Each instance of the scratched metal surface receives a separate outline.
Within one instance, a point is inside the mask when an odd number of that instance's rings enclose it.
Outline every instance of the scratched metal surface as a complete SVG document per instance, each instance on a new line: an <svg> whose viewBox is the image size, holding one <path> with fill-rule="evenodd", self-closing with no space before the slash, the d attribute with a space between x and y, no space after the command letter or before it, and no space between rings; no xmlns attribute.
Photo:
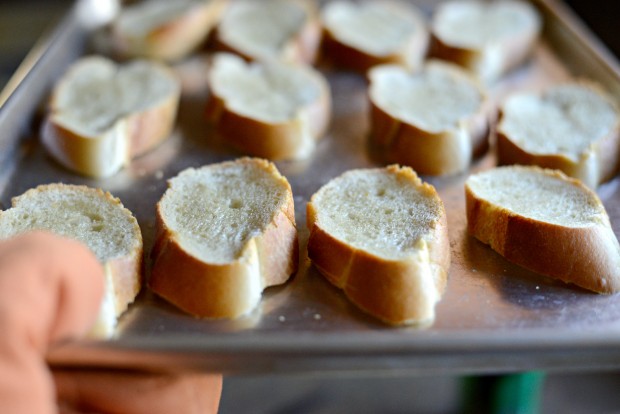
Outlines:
<svg viewBox="0 0 620 414"><path fill-rule="evenodd" d="M431 327L388 328L358 311L312 267L305 254L308 231L305 226L305 203L323 183L349 169L380 165L366 150L367 118L366 81L359 75L325 69L333 97L333 120L328 133L311 158L303 162L279 162L278 167L292 183L301 248L300 270L286 285L268 289L257 311L236 321L207 321L186 316L145 289L122 319L112 340L66 344L51 351L49 359L53 364L134 368L192 369L244 372L406 371L423 373L454 372L488 372L540 368L554 369L607 367L620 365L620 297L596 295L526 271L510 263L465 233L463 184L469 173L490 168L496 163L492 151L476 160L468 172L448 178L423 177L437 187L447 209L452 257L448 286ZM11 198L38 184L53 182L79 183L104 188L118 197L138 218L145 240L147 271L154 229L154 206L165 190L166 179L185 169L240 156L227 148L203 121L204 96L199 94L183 99L177 127L171 139L152 152L134 161L131 167L105 180L84 179L64 170L47 157L39 144L38 126L47 91L69 63L84 53L90 32L70 15L48 42L34 50L22 71L27 76L0 111L0 144L4 168L0 171L1 199L6 207ZM575 75L596 78L619 97L620 79L616 64L569 16L567 21L561 6L553 2L539 2L547 23L544 38L532 60L491 89L496 100L515 89L542 86ZM618 178L599 189L617 235L620 231L620 190Z"/></svg>

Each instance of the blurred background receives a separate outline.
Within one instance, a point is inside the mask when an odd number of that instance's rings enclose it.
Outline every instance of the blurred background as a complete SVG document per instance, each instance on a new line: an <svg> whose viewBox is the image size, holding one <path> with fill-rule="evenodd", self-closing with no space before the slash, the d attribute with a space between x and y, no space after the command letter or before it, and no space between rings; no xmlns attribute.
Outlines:
<svg viewBox="0 0 620 414"><path fill-rule="evenodd" d="M379 375L359 376L333 375L325 377L296 375L236 376L226 378L220 413L294 414L369 413L426 413L495 412L511 413L496 407L485 407L482 400L498 382L495 377L487 377L474 382L469 378L446 376L403 376ZM544 378L536 372L528 377L515 377L522 389L535 390L540 383L541 412L582 414L601 413L620 413L620 374L615 372L568 372L548 373ZM0 89L4 86L27 53L42 35L57 24L73 2L66 0L24 0L14 1L0 0ZM616 56L620 56L619 1L589 0L567 0L566 2L598 36ZM522 413L531 412L533 405L528 405L526 400ZM517 390L513 382L511 390Z"/></svg>
<svg viewBox="0 0 620 414"><path fill-rule="evenodd" d="M52 28L75 1L69 0L0 0L0 87L4 85L28 51L46 30ZM618 57L620 54L620 34L618 25L620 2L616 0L564 0Z"/></svg>

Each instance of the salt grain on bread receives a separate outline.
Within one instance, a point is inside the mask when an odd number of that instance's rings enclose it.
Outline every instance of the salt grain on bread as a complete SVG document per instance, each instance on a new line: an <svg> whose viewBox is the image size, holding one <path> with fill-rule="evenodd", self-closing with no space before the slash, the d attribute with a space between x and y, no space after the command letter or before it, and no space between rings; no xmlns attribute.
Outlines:
<svg viewBox="0 0 620 414"><path fill-rule="evenodd" d="M120 66L105 58L97 56L89 56L76 61L57 83L52 93L50 108L42 129L42 142L50 154L66 168L87 176L98 177L109 176L128 164L130 160L154 148L170 135L175 120L180 94L180 87L177 78L165 67L154 62L136 61Z"/></svg>
<svg viewBox="0 0 620 414"><path fill-rule="evenodd" d="M330 282L342 290L353 303L366 312L389 324L418 324L431 322L435 315L435 305L440 299L445 288L450 260L450 252L446 216L443 204L433 187L422 182L409 167L390 166L384 169L365 169L349 171L329 182L313 195L307 206L307 225L310 230L307 253L313 263Z"/></svg>
<svg viewBox="0 0 620 414"><path fill-rule="evenodd" d="M568 177L559 171L547 170L536 167L511 166L493 169L471 176L465 184L467 221L469 233L512 262L538 273L600 293L614 293L620 291L620 248L604 207L595 193L579 181Z"/></svg>
<svg viewBox="0 0 620 414"><path fill-rule="evenodd" d="M347 1L336 1L327 4L324 8L322 14L323 28L323 50L325 57L338 66L349 68L364 72L375 65L394 63L410 68L418 68L426 54L429 36L424 18L419 11L410 4L392 1L366 1L362 3L354 3Z"/></svg>
<svg viewBox="0 0 620 414"><path fill-rule="evenodd" d="M465 1L451 1L438 5L433 16L431 27L431 41L430 56L454 62L466 68L486 82L493 82L513 68L520 64L528 57L537 41L541 30L542 22L537 10L530 3L514 0L487 2L472 0Z"/></svg>
<svg viewBox="0 0 620 414"><path fill-rule="evenodd" d="M322 74L309 66L275 61L248 63L236 55L222 53L214 55L209 76L209 81L211 93L207 107L207 116L216 126L226 141L237 148L245 154L276 160L306 158L312 153L318 140L325 134L330 118L331 98L328 84Z"/></svg>
<svg viewBox="0 0 620 414"><path fill-rule="evenodd" d="M290 185L273 164L261 159L242 158L238 160L215 164L196 169L190 168L169 181L169 188L157 205L156 240L153 250L153 264L150 285L153 291L186 312L199 317L220 318L235 318L251 312L259 303L264 288L286 282L298 267L298 241L295 223L294 204Z"/></svg>
<svg viewBox="0 0 620 414"><path fill-rule="evenodd" d="M370 84L369 95L371 106L371 126L370 139L375 149L381 151L390 161L410 166L420 174L437 175L455 174L468 168L475 154L486 147L489 126L488 117L488 101L481 85L467 73L457 66L439 61L428 61L419 71L411 72L401 67L392 65L379 66L369 71Z"/></svg>
<svg viewBox="0 0 620 414"><path fill-rule="evenodd" d="M313 63L316 58L320 43L321 31L320 19L315 3L311 0L237 0L231 4L223 16L217 29L215 38L217 48L222 51L232 52L241 56L248 60L280 60L308 64Z"/></svg>
<svg viewBox="0 0 620 414"><path fill-rule="evenodd" d="M498 161L502 164L518 164L537 165L545 168L558 169L570 176L581 180L587 185L594 189L603 182L609 180L617 173L620 162L620 115L612 99L596 84L586 81L581 81L556 85L541 92L518 93L508 98L500 108L500 119L497 129L497 139Z"/></svg>
<svg viewBox="0 0 620 414"><path fill-rule="evenodd" d="M97 337L107 337L113 333L118 318L134 300L141 288L142 255L143 247L141 233L137 221L130 211L125 208L118 199L103 191L82 186L59 184L48 184L30 190L12 200L12 207L0 213L0 238L5 239L32 230L44 230L79 241L88 246L104 267L105 279L104 297L97 321L89 335Z"/></svg>
<svg viewBox="0 0 620 414"><path fill-rule="evenodd" d="M168 61L176 61L186 57L203 43L212 29L216 26L229 1L227 0L145 0L138 3L123 7L120 13L113 22L111 26L112 41L115 52L124 58L145 58Z"/></svg>

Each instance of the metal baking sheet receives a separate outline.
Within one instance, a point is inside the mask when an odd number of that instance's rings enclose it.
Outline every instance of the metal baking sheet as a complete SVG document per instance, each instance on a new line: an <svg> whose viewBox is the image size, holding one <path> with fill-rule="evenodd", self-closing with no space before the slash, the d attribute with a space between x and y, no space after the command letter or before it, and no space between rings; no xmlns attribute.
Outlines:
<svg viewBox="0 0 620 414"><path fill-rule="evenodd" d="M532 369L574 369L620 367L620 295L602 296L556 282L514 266L466 233L463 184L468 174L495 166L493 151L476 160L468 173L442 178L423 177L437 188L447 208L452 257L447 291L437 307L436 321L429 327L390 328L362 314L309 263L305 251L308 234L305 224L305 203L320 186L348 169L380 165L365 149L368 126L365 78L348 72L325 70L333 96L333 119L329 132L308 161L276 163L291 182L294 194L301 255L299 272L285 285L267 289L258 310L238 320L201 320L185 315L145 289L120 321L116 334L109 340L66 343L51 350L48 360L55 365L163 369L194 369L232 373L268 372L399 371L418 373L490 372ZM143 231L148 279L149 254L154 234L155 204L166 189L166 180L184 169L237 157L206 124L203 117L204 95L186 96L181 105L177 127L171 139L111 178L96 180L81 178L61 168L46 155L39 143L39 125L49 88L73 60L87 52L91 32L71 13L57 30L28 56L13 82L0 98L0 185L2 205L8 206L11 198L41 183L58 182L84 184L109 190L134 212ZM598 81L620 98L620 73L616 62L560 3L540 0L535 2L546 19L544 37L532 60L493 88L495 100L518 88L538 87L573 76L587 76ZM615 179L599 189L617 236L620 232L620 179Z"/></svg>

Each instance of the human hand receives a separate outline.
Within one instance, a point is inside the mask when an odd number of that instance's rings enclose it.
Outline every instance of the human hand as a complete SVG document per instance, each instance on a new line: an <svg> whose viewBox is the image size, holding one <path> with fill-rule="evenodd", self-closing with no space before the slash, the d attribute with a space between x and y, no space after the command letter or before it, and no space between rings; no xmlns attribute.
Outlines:
<svg viewBox="0 0 620 414"><path fill-rule="evenodd" d="M35 232L0 242L0 412L38 414L94 412L105 413L216 413L219 402L222 382L221 376L196 374L182 375L112 372L64 371L51 373L45 362L45 354L50 345L61 340L80 337L85 334L95 321L103 294L103 269L91 252L80 243L42 232Z"/></svg>

